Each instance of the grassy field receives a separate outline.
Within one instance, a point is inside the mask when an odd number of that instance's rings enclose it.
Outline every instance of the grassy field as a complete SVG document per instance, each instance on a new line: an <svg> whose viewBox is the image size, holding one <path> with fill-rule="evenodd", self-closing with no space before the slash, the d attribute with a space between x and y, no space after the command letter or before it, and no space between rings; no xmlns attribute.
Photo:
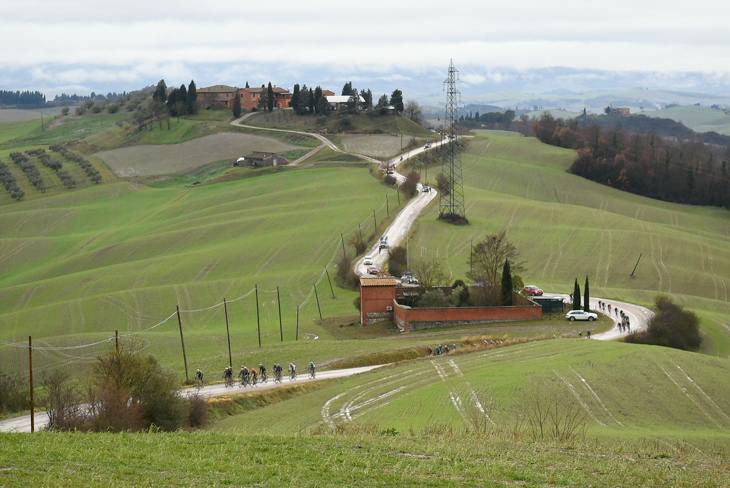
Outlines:
<svg viewBox="0 0 730 488"><path fill-rule="evenodd" d="M347 135L338 137L339 145L346 151L365 155L378 158L392 158L401 152L401 137L389 135Z"/></svg>
<svg viewBox="0 0 730 488"><path fill-rule="evenodd" d="M70 434L0 435L0 483L9 487L42 486L86 486L91 487L152 485L157 486L278 486L318 487L326 486L419 487L463 486L487 487L511 485L524 486L583 486L604 487L627 486L718 487L728 486L728 452L710 448L701 452L683 443L671 444L648 441L569 445L503 438L445 430L425 432L405 432L395 435L367 431L291 436L257 435L208 432L165 434Z"/></svg>
<svg viewBox="0 0 730 488"><path fill-rule="evenodd" d="M677 106L662 110L650 111L642 112L648 116L653 117L668 118L682 123L686 126L698 132L706 132L713 131L722 134L730 135L730 117L720 110L711 108L692 105Z"/></svg>
<svg viewBox="0 0 730 488"><path fill-rule="evenodd" d="M713 353L730 358L730 215L727 210L671 204L617 191L566 173L574 157L573 151L542 145L535 139L504 137L487 132L481 132L470 144L462 159L468 226L456 227L437 221L438 207L435 203L420 220L409 242L412 260L424 256L442 256L452 280L464 277L468 270L469 244L504 228L517 246L525 262L525 270L519 273L525 282L534 283L549 291L570 293L575 277L582 284L589 275L592 295L650 305L657 293L670 294L681 304L695 310L711 313L713 319L702 323ZM640 255L641 259L633 278L631 273Z"/></svg>
<svg viewBox="0 0 730 488"><path fill-rule="evenodd" d="M433 133L424 127L417 124L404 116L370 114L362 113L354 115L333 113L329 116L299 116L291 110L281 110L270 113L259 112L247 119L246 124L264 127L273 127L304 131L309 130L326 131L331 134L341 132L363 132L379 134L402 134L419 137L432 137Z"/></svg>
<svg viewBox="0 0 730 488"><path fill-rule="evenodd" d="M255 433L290 434L321 426L327 429L356 424L376 426L377 430L392 429L399 431L418 430L437 423L460 429L468 428L512 432L533 415L536 408L546 408L556 397L561 414L568 412L571 404L584 414L586 439L656 439L672 443L681 440L703 450L712 445L730 447L730 393L725 380L730 374L730 362L724 359L652 346L641 346L576 339L555 339L538 341L468 352L472 347L462 342L457 354L413 360L331 383L296 399L297 409L292 408L293 401L287 401L218 422L214 429Z"/></svg>

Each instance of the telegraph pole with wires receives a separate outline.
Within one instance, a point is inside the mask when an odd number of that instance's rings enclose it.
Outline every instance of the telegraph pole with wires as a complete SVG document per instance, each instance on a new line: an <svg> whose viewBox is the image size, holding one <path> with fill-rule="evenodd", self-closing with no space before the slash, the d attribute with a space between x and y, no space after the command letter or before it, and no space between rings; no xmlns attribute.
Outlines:
<svg viewBox="0 0 730 488"><path fill-rule="evenodd" d="M458 111L458 102L457 98L460 94L456 87L459 74L451 59L447 78L444 82L444 89L447 94L445 121L448 140L445 149L446 154L442 166L442 173L446 176L448 184L448 191L442 191L440 195L439 212L439 219L445 220L452 223L463 224L468 223L465 213L465 203L463 185L460 147L457 139Z"/></svg>

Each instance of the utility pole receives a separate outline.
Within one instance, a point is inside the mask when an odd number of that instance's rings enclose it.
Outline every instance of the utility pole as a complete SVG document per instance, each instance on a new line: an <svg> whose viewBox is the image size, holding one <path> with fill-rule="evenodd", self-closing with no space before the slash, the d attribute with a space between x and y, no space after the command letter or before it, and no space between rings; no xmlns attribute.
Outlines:
<svg viewBox="0 0 730 488"><path fill-rule="evenodd" d="M34 399L34 392L33 369L33 357L32 336L29 336L29 372L30 394L30 409L31 429L31 433L34 433L35 423L34 412L35 408Z"/></svg>
<svg viewBox="0 0 730 488"><path fill-rule="evenodd" d="M179 305L175 307L177 307L177 316L178 320L181 339L182 348L186 378L186 384L189 383L189 378L187 361L185 347L183 332L179 307Z"/></svg>
<svg viewBox="0 0 730 488"><path fill-rule="evenodd" d="M258 295L258 288L256 284L255 286L256 307L257 315L257 322L258 336L259 346L261 349L262 345L261 339L260 318L259 304Z"/></svg>
<svg viewBox="0 0 730 488"><path fill-rule="evenodd" d="M280 327L280 332L281 342L283 342L283 327L281 309L281 305L279 288L277 285L277 296L278 308Z"/></svg>
<svg viewBox="0 0 730 488"><path fill-rule="evenodd" d="M223 300L224 308L226 325L227 333L228 346L229 356L229 366L232 367L232 360L231 343L230 336L229 321L227 309L227 303L225 298L225 296Z"/></svg>

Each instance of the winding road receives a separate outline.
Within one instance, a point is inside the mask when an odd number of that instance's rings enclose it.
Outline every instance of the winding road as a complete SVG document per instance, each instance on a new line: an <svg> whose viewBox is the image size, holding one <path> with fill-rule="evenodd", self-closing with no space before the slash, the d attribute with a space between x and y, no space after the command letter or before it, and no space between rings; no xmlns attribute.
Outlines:
<svg viewBox="0 0 730 488"><path fill-rule="evenodd" d="M424 193L419 183L419 194L413 198L409 202L393 221L383 234L388 237L390 247L395 247L404 240L416 219L427 205L436 197L437 193L434 189ZM598 312L598 300L612 305L612 313L617 307L629 316L632 330L644 330L654 313L648 308L619 301L597 298L591 298L591 309ZM322 144L289 165L297 165L327 146L338 152L343 152L336 145L320 134L282 129L266 128L242 124L253 113L249 113L231 122L235 126L260 130L291 133L315 137L320 140ZM206 397L213 397L246 392L256 389L263 390L281 386L271 381L252 388L241 389L237 386L228 389L224 384L208 385L199 390L190 388L180 390L182 394L191 395L198 392ZM350 376L369 371L381 366L364 367L324 371L317 373L317 380L309 379L305 373L299 376L297 380L291 381L285 379L282 385ZM0 422L0 432L31 432L30 416L26 415ZM614 340L629 334L618 330L617 317L613 314L614 327L606 332L591 335L595 340ZM397 168L402 162L427 150L425 146L410 151L402 156L398 156L387 162ZM387 253L379 253L377 244L368 252L373 257L374 265L381 269L387 258ZM35 414L35 429L40 430L48 424L48 416L44 411ZM367 276L367 266L362 265L362 258L355 266L355 271L361 276ZM568 301L569 295L545 293L545 296L558 297ZM363 155L353 154L366 160L378 163L381 162ZM393 175L401 182L406 179L403 175L397 172ZM448 141L432 143L432 149Z"/></svg>

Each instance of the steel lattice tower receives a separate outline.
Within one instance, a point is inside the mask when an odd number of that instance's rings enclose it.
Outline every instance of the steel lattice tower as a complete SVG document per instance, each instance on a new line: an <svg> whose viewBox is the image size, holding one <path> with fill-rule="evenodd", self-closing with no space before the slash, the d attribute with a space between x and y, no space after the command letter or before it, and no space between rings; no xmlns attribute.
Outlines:
<svg viewBox="0 0 730 488"><path fill-rule="evenodd" d="M462 175L461 156L457 141L458 108L457 103L457 98L460 94L456 87L458 72L451 59L447 78L444 82L447 97L445 121L447 125L445 129L449 140L446 145L446 155L442 164L442 173L448 178L449 192L441 192L439 208L439 218L456 222L466 222L464 193Z"/></svg>

